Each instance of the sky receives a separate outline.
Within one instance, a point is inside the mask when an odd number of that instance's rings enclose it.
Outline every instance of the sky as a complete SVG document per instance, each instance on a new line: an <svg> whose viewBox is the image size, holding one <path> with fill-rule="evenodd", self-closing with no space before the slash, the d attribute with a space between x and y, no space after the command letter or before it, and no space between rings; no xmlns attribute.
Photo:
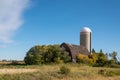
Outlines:
<svg viewBox="0 0 120 80"><path fill-rule="evenodd" d="M92 31L92 48L93 48L97 51L103 50L103 52L108 53L115 51L117 52L119 57L120 57L120 4L120 0L8 0L0 0L0 56L0 60L6 59L7 60L23 60L25 56L27 51L32 47L36 45L40 45L59 44L65 42L78 45L80 44L80 30L84 27L89 27Z"/></svg>

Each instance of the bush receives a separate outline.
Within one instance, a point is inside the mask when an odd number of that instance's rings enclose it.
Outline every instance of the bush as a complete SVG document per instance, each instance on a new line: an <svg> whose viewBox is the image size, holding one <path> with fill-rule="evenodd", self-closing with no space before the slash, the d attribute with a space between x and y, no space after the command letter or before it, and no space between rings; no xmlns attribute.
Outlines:
<svg viewBox="0 0 120 80"><path fill-rule="evenodd" d="M109 67L114 68L120 68L120 65L116 64L111 64L111 66Z"/></svg>
<svg viewBox="0 0 120 80"><path fill-rule="evenodd" d="M27 55L24 59L24 60L27 65L36 65L41 64L42 60L41 59L41 55L37 54L27 54Z"/></svg>
<svg viewBox="0 0 120 80"><path fill-rule="evenodd" d="M104 76L112 77L113 76L120 76L120 70L99 70L98 73Z"/></svg>
<svg viewBox="0 0 120 80"><path fill-rule="evenodd" d="M64 66L63 66L61 67L60 68L60 73L62 74L66 74L70 73L70 69L68 67Z"/></svg>
<svg viewBox="0 0 120 80"><path fill-rule="evenodd" d="M87 56L86 55L78 54L77 59L78 64L79 63L92 64L93 62L94 61Z"/></svg>
<svg viewBox="0 0 120 80"><path fill-rule="evenodd" d="M18 62L20 61L14 60L10 63L13 65L19 65L20 63Z"/></svg>

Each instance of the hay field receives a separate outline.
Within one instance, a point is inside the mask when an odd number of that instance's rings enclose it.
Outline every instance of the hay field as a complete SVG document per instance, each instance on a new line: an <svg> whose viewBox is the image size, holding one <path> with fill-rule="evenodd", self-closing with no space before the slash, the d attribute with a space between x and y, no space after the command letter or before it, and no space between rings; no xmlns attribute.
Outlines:
<svg viewBox="0 0 120 80"><path fill-rule="evenodd" d="M97 73L101 70L114 71L116 71L120 72L120 68L113 68L97 67L93 67L85 65L77 64L50 64L48 65L37 65L29 66L21 65L23 66L19 65L17 66L11 65L13 66L8 66L0 67L0 80L120 80L120 75L109 76L105 76ZM67 74L61 74L60 71L60 67L62 66L66 66L71 70L69 74L65 75Z"/></svg>

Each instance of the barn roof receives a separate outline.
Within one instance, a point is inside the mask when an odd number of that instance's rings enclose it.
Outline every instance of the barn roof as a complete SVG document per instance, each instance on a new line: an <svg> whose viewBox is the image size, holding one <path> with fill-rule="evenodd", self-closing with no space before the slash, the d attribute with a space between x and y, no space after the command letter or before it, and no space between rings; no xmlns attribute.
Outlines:
<svg viewBox="0 0 120 80"><path fill-rule="evenodd" d="M88 49L82 46L71 44L67 43L63 43L59 46L62 48L66 51L70 53L68 54L70 54L72 59L76 59L76 57L80 52L80 54L89 55L89 53Z"/></svg>

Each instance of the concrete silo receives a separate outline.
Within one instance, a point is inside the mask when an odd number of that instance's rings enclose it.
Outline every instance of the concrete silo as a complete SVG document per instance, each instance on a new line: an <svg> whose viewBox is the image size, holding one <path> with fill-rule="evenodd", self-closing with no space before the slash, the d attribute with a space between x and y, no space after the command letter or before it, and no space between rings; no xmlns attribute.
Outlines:
<svg viewBox="0 0 120 80"><path fill-rule="evenodd" d="M87 28L89 27L83 27L85 28L81 29L80 34L80 45L86 47L90 53L91 55L91 29Z"/></svg>

